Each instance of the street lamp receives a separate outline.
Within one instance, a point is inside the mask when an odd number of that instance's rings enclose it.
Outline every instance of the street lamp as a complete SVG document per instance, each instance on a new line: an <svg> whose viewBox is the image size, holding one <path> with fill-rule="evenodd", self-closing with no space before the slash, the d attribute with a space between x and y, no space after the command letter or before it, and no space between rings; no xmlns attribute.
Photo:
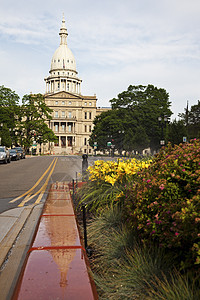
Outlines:
<svg viewBox="0 0 200 300"><path fill-rule="evenodd" d="M166 128L166 125L168 121L168 117L166 115L164 116L159 116L158 118L159 124L161 128L161 136L160 145L163 146L165 145L164 132L164 128Z"/></svg>
<svg viewBox="0 0 200 300"><path fill-rule="evenodd" d="M122 155L123 145L123 138L124 140L123 135L125 132L124 130L121 131L120 129L118 132L121 139L120 143L119 144L120 148L119 146L120 150L119 148L120 155Z"/></svg>
<svg viewBox="0 0 200 300"><path fill-rule="evenodd" d="M112 135L108 135L107 138L108 136L107 146L109 150L109 156L111 156L111 148L112 144L111 139L112 141Z"/></svg>

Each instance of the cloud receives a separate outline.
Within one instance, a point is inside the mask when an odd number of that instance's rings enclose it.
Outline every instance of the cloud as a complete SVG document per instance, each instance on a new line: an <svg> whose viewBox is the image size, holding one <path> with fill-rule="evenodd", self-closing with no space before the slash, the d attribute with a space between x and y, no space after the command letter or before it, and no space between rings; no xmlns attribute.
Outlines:
<svg viewBox="0 0 200 300"><path fill-rule="evenodd" d="M96 93L99 99L98 105L109 106L109 100L124 90L131 84L146 84L150 83L156 86L164 88L169 92L173 110L176 115L184 109L186 101L190 100L190 104L195 104L199 98L200 59L200 44L199 40L200 32L200 0L151 0L126 0L122 1L116 0L107 0L97 1L89 0L81 1L59 0L44 1L7 0L2 3L0 13L0 82L14 90L22 96L30 92L45 92L44 78L48 75L51 59L60 42L59 33L63 11L65 13L66 23L69 35L68 40L69 47L75 56L78 72L83 80L82 87L82 92L87 95Z"/></svg>

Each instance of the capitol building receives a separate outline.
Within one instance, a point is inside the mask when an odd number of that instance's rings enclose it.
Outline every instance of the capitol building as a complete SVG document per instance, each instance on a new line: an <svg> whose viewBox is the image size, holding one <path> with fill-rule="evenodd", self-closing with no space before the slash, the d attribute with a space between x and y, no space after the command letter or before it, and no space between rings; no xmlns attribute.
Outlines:
<svg viewBox="0 0 200 300"><path fill-rule="evenodd" d="M60 36L60 44L59 46L53 55L51 62L51 68L50 66L49 76L44 79L46 84L45 101L48 107L50 107L53 111L52 116L52 120L49 121L49 126L53 131L57 137L57 143L50 143L49 147L51 154L71 154L84 153L93 154L93 148L89 146L88 141L93 128L93 122L95 117L104 111L108 110L108 108L97 108L97 100L96 95L92 96L83 96L81 93L81 86L82 80L78 77L78 73L76 69L76 63L75 58L71 50L69 49L67 41L68 34L64 17L63 15L62 24L59 34ZM44 152L48 151L46 150L44 145Z"/></svg>

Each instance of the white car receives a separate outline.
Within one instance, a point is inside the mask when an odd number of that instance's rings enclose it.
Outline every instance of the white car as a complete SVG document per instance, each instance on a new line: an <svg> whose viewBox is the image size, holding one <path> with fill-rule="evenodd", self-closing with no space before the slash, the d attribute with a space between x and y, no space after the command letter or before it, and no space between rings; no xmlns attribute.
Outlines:
<svg viewBox="0 0 200 300"><path fill-rule="evenodd" d="M2 162L6 164L9 163L10 163L11 160L9 151L8 151L7 147L3 146L0 146L0 161L4 161Z"/></svg>

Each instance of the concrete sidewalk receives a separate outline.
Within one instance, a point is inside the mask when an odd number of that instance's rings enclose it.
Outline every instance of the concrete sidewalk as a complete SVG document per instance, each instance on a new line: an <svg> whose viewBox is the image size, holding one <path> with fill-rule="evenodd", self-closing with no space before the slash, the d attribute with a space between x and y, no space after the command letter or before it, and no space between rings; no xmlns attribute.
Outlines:
<svg viewBox="0 0 200 300"><path fill-rule="evenodd" d="M40 216L43 208L44 202L43 204L24 206L26 207L12 209L0 214L0 299L10 299L14 290L17 281L28 250L32 242L38 222Z"/></svg>

